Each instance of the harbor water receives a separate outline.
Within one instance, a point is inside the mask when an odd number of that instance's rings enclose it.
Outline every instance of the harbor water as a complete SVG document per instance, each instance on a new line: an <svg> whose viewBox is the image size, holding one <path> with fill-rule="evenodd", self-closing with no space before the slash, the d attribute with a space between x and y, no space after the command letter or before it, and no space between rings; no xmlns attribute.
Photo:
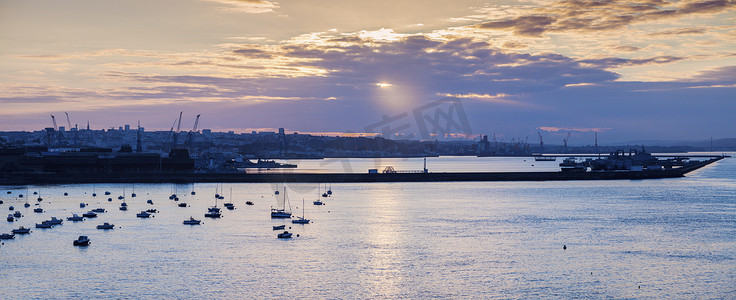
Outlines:
<svg viewBox="0 0 736 300"><path fill-rule="evenodd" d="M275 195L279 184L107 184L0 186L0 210L11 214L10 205L25 215L14 222L0 222L0 234L22 226L31 227L53 216L65 219L63 224L47 229L33 228L31 233L0 242L0 298L36 299L101 298L125 299L196 298L288 299L293 298L341 299L512 298L734 298L736 288L736 159L728 158L688 174L685 178L645 180L508 182L286 184L286 190L294 217L304 215L312 224L291 224L288 219L270 219L269 212L283 194ZM535 162L530 158L506 158L443 157L427 159L430 171L472 171L557 170L557 162ZM398 170L422 170L423 159L359 160L302 161L299 168L339 170L349 166L352 173L391 165ZM223 219L203 218L208 207L232 201L236 210L223 209ZM66 221L66 217L100 207L107 210L96 218L78 222ZM290 239L278 239L272 226L284 224L295 235ZM73 239L86 234L92 242L88 247L72 246ZM151 219L136 218L138 211L157 208ZM116 225L111 231L95 229L105 221ZM203 221L201 225L182 225L190 216ZM128 211L120 211L119 195L125 195ZM311 202L319 197L326 203L318 207ZM332 191L331 197L320 197L328 188ZM215 192L226 198L215 201ZM175 192L180 201L168 199ZM44 213L32 212L39 205Z"/></svg>

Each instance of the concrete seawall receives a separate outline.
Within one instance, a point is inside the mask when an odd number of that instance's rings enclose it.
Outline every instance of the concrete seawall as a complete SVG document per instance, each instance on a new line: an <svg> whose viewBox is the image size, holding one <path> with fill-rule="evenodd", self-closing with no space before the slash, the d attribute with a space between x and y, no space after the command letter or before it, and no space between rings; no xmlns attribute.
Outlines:
<svg viewBox="0 0 736 300"><path fill-rule="evenodd" d="M0 174L0 184L12 185L29 184L119 183L183 183L206 182L245 182L260 183L283 182L332 182L336 183L351 182L434 182L457 181L535 181L568 180L634 180L683 177L687 173L693 171L720 160L725 157L719 157L687 165L681 168L657 171L614 171L592 172L463 172L441 173L380 173L376 174L360 173L281 173L257 174L233 173L158 174L153 173L135 174Z"/></svg>

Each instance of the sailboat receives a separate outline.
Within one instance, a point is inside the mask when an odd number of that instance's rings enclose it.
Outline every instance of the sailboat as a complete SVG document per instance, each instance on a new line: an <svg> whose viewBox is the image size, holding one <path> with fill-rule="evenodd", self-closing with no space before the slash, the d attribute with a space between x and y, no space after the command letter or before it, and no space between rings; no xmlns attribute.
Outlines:
<svg viewBox="0 0 736 300"><path fill-rule="evenodd" d="M316 205L324 205L324 204L321 199L320 200L319 194L321 191L321 183L318 187L318 195L317 199L313 201L313 204Z"/></svg>
<svg viewBox="0 0 736 300"><path fill-rule="evenodd" d="M230 202L226 203L224 203L224 205L228 210L232 210L236 208L232 202L232 188L231 186L230 193Z"/></svg>
<svg viewBox="0 0 736 300"><path fill-rule="evenodd" d="M290 218L291 216L291 209L290 206L288 212L286 209L286 203L288 199L286 191L286 189L284 186L284 192L278 207L277 208L271 207L271 218Z"/></svg>
<svg viewBox="0 0 736 300"><path fill-rule="evenodd" d="M219 218L221 217L220 208L217 207L217 199L219 198L214 198L216 199L215 204L213 207L209 207L208 210L208 212L204 215L205 217L214 218Z"/></svg>
<svg viewBox="0 0 736 300"><path fill-rule="evenodd" d="M309 220L304 218L304 208L305 210L304 203L304 197L303 199L303 203L302 207L303 209L303 213L301 217L297 217L297 218L292 220L292 223L295 224L307 224L311 221Z"/></svg>

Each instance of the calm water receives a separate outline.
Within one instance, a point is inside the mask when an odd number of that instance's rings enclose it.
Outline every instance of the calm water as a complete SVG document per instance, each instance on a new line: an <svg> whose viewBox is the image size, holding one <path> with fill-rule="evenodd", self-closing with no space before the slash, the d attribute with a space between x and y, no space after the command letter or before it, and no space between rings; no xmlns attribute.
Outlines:
<svg viewBox="0 0 736 300"><path fill-rule="evenodd" d="M22 225L28 227L52 216L65 217L86 211L78 207L80 202L90 203L87 209L101 207L109 210L97 218L76 223L68 222L50 229L34 229L30 235L16 237L0 246L0 298L298 298L610 298L734 298L736 288L736 159L727 159L682 178L638 181L505 182L332 184L333 194L322 207L310 204L318 195L317 184L288 184L288 193L295 215L301 215L303 197L306 201L305 212L313 224L295 225L269 218L269 207L275 205L274 184L226 184L219 189L228 201L231 187L236 210L223 212L222 220L203 219L207 207L215 204L213 195L218 185L124 184L0 187L1 211L7 212L11 204L26 215L15 223L0 222L0 234ZM429 167L451 166L478 164L474 158L434 158ZM25 201L15 196L40 191L44 213L33 213L36 195L30 195L31 208L23 208ZM280 241L271 226L285 223L300 237ZM397 169L422 169L421 160L391 161ZM77 235L89 235L93 244L83 248L71 246ZM534 163L516 158L492 159L512 167ZM153 207L161 211L150 219L135 218L136 212ZM183 209L167 198L173 191L191 206ZM187 226L180 223L191 215L204 220L202 226ZM117 210L124 189L130 209L125 212ZM115 223L116 229L106 231L94 229L103 222ZM371 165L375 162L350 160L351 165ZM256 203L251 207L243 203L249 200ZM129 197L134 190L139 197Z"/></svg>

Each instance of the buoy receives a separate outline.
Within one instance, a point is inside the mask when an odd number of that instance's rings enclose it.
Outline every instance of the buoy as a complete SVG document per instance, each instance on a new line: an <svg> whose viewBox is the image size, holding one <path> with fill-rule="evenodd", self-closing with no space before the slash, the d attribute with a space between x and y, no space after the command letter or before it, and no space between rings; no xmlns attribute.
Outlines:
<svg viewBox="0 0 736 300"><path fill-rule="evenodd" d="M298 235L297 233L297 237L300 237L299 233Z"/></svg>
<svg viewBox="0 0 736 300"><path fill-rule="evenodd" d="M566 250L567 249L566 245L563 245L563 250Z"/></svg>

